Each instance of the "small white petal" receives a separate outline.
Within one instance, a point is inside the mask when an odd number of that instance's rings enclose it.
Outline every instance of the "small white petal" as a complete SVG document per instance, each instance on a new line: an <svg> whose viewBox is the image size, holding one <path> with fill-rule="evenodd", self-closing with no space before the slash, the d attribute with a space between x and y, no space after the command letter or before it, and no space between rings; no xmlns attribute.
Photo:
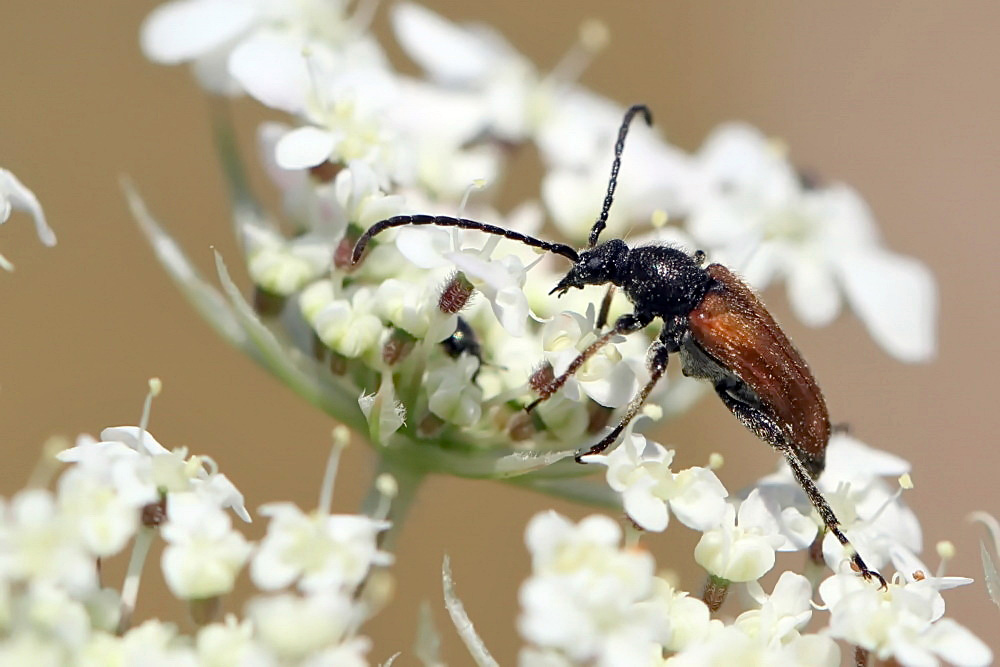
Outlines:
<svg viewBox="0 0 1000 667"><path fill-rule="evenodd" d="M704 531L718 526L725 514L727 491L713 471L703 468L693 468L677 474L678 479L683 485L681 493L670 501L670 507L679 520L687 526L696 530Z"/></svg>
<svg viewBox="0 0 1000 667"><path fill-rule="evenodd" d="M796 255L789 270L787 287L789 300L798 318L807 325L817 327L826 326L836 318L840 310L841 300L834 278L823 257L817 254L803 254Z"/></svg>
<svg viewBox="0 0 1000 667"><path fill-rule="evenodd" d="M933 625L925 637L926 643L931 646L934 652L950 663L969 667L990 664L993 656L988 646L966 628L951 619L946 618L938 621Z"/></svg>
<svg viewBox="0 0 1000 667"><path fill-rule="evenodd" d="M35 222L37 235L44 245L51 247L56 244L56 235L48 225L42 208L37 198L33 192L22 184L16 176L8 170L0 169L0 225L6 220L11 210L22 210L31 214Z"/></svg>
<svg viewBox="0 0 1000 667"><path fill-rule="evenodd" d="M917 260L879 249L853 251L842 255L838 263L839 273L849 302L876 341L891 354L904 361L915 362L931 360L936 351L937 290L933 276L925 265Z"/></svg>
<svg viewBox="0 0 1000 667"><path fill-rule="evenodd" d="M266 106L297 115L305 110L311 87L306 58L303 54L301 46L290 40L273 35L260 35L242 42L230 55L228 64L230 73L250 95Z"/></svg>
<svg viewBox="0 0 1000 667"><path fill-rule="evenodd" d="M445 84L468 84L492 74L492 67L496 61L496 54L484 46L482 36L449 21L429 10L413 3L403 2L394 6L391 15L392 24L398 41L406 53L433 77Z"/></svg>
<svg viewBox="0 0 1000 667"><path fill-rule="evenodd" d="M336 139L332 133L314 126L305 126L293 130L284 135L277 143L275 160L278 165L285 169L302 169L316 166L329 158L333 150Z"/></svg>
<svg viewBox="0 0 1000 667"><path fill-rule="evenodd" d="M149 59L160 63L173 64L197 58L238 35L249 27L257 15L253 3L240 3L229 0L179 0L158 6L153 10L143 23L140 40L142 50Z"/></svg>
<svg viewBox="0 0 1000 667"><path fill-rule="evenodd" d="M642 488L634 485L625 489L622 497L624 510L633 521L645 530L655 532L662 532L668 527L669 515L666 502L657 498L651 494L647 488Z"/></svg>

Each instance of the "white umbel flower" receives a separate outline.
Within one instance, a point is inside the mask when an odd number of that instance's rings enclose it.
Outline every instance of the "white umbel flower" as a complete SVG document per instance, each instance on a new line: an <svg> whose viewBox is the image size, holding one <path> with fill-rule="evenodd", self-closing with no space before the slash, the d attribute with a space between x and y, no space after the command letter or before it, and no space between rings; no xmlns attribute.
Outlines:
<svg viewBox="0 0 1000 667"><path fill-rule="evenodd" d="M324 593L302 597L291 594L255 597L248 605L247 613L262 643L283 661L298 661L327 648L335 647L343 640L348 629L355 626L358 620L358 611L347 594L328 591Z"/></svg>
<svg viewBox="0 0 1000 667"><path fill-rule="evenodd" d="M643 529L658 532L666 529L669 521L668 508L688 527L704 531L718 526L724 517L728 493L713 471L707 468L694 467L675 473L669 468L675 453L633 432L629 429L621 444L608 455L592 455L585 458L587 463L597 463L608 466L607 480L610 487L621 494L626 513Z"/></svg>
<svg viewBox="0 0 1000 667"><path fill-rule="evenodd" d="M263 590L276 590L295 583L302 591L311 592L330 590L350 592L365 578L373 566L391 564L392 556L377 549L377 535L389 526L388 522L375 520L361 515L330 515L318 512L307 514L291 503L272 503L262 507L259 512L270 519L267 533L252 561L250 573L255 584Z"/></svg>
<svg viewBox="0 0 1000 667"><path fill-rule="evenodd" d="M180 599L198 600L216 597L231 591L237 575L249 557L252 548L242 535L232 529L230 516L194 493L172 493L167 496L167 520L160 531L167 544L161 562L165 580L172 593Z"/></svg>
<svg viewBox="0 0 1000 667"><path fill-rule="evenodd" d="M95 590L97 583L97 571L73 518L61 512L53 495L45 489L30 489L19 492L10 501L0 500L0 579L16 582L47 582L60 586L73 593L82 594Z"/></svg>
<svg viewBox="0 0 1000 667"><path fill-rule="evenodd" d="M669 620L656 593L652 558L648 552L618 548L621 532L617 524L607 517L590 516L576 526L553 512L536 515L526 529L526 542L532 552L533 574L522 586L519 596L522 608L519 626L522 635L537 647L555 649L575 661L601 665L644 664L652 654L651 648L666 642L670 634Z"/></svg>
<svg viewBox="0 0 1000 667"><path fill-rule="evenodd" d="M727 505L725 515L721 525L704 533L695 550L695 560L712 575L733 582L746 582L758 579L771 569L775 562L775 551L786 545L787 540L781 533L779 522L755 489L739 506L739 511L732 505Z"/></svg>
<svg viewBox="0 0 1000 667"><path fill-rule="evenodd" d="M833 637L845 640L870 651L877 660L885 661L893 659L907 665L937 665L941 659L956 665L988 665L992 659L992 651L963 626L944 616L944 601L934 584L930 581L890 582L885 590L871 585L852 573L836 574L822 582L818 591L831 613L829 633Z"/></svg>

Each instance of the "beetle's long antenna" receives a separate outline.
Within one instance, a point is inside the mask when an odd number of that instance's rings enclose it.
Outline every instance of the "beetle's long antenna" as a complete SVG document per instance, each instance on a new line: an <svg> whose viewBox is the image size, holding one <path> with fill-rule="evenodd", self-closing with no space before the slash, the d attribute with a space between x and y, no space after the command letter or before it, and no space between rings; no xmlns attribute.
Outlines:
<svg viewBox="0 0 1000 667"><path fill-rule="evenodd" d="M403 215L386 219L372 225L357 241L352 254L352 264L357 264L366 246L371 238L389 228L411 225L431 225L476 230L486 233L500 236L565 257L574 262L578 261L579 257L575 249L568 245L541 240L512 230L472 220L443 216L419 215Z"/></svg>
<svg viewBox="0 0 1000 667"><path fill-rule="evenodd" d="M606 226L606 222L613 199L613 195L617 185L617 181L625 139L627 135L632 118L638 113L642 113L647 125L652 125L652 115L648 107L643 104L637 104L630 107L626 112L619 130L618 138L615 147L615 155L611 171L607 192L601 213L591 230L589 237L589 247L594 247L600 234Z"/></svg>

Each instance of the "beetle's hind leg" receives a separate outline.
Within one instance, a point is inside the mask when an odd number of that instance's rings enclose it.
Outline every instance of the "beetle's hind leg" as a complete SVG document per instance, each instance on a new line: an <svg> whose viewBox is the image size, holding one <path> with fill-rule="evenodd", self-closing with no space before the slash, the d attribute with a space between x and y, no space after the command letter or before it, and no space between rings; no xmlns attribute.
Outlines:
<svg viewBox="0 0 1000 667"><path fill-rule="evenodd" d="M600 453L609 447L640 411L648 396L665 372L669 356L669 347L662 341L663 334L655 341L650 349L648 365L650 376L650 380L630 402L625 413L613 430L588 449L577 453L574 460L583 464L582 458L588 455Z"/></svg>
<svg viewBox="0 0 1000 667"><path fill-rule="evenodd" d="M784 456L796 480L823 521L826 527L849 552L853 568L867 580L877 579L882 588L886 588L886 580L876 571L869 568L840 528L841 524L831 507L816 485L812 468L804 462L797 448L786 438L776 420L759 408L736 398L723 381L716 384L716 391L722 401L739 420L760 438L771 445Z"/></svg>
<svg viewBox="0 0 1000 667"><path fill-rule="evenodd" d="M539 391L540 397L525 407L526 411L531 412L537 405L546 400L562 387L574 373L616 335L626 335L646 327L653 318L647 317L641 317L637 314L629 314L619 317L613 328L601 336L587 347L572 361L567 370Z"/></svg>

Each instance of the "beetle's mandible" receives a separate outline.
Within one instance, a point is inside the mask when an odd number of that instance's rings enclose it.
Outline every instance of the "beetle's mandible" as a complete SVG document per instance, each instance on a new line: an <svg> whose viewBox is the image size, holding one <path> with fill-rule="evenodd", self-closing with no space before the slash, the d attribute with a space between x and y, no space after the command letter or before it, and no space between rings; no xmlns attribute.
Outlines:
<svg viewBox="0 0 1000 667"><path fill-rule="evenodd" d="M630 402L617 425L597 443L577 454L576 459L603 451L614 442L636 415L665 371L670 353L679 353L683 374L709 381L726 407L752 432L783 455L795 477L828 528L849 551L852 565L866 580L877 579L884 588L884 578L866 565L840 529L840 522L814 482L823 471L831 427L824 397L804 360L751 289L720 263L703 266L705 257L701 250L691 255L667 245L649 245L630 248L621 238L598 243L612 204L625 141L632 118L641 113L649 125L653 120L645 104L628 108L618 134L607 192L600 215L590 231L588 248L579 252L567 245L538 239L512 230L467 219L424 215L398 216L375 223L356 243L351 261L357 263L370 239L386 229L408 225L430 225L471 229L508 238L569 259L574 264L551 292L560 294L589 285L610 285L596 326L603 328L613 289L620 288L633 305L635 312L618 317L612 327L578 355L565 372L542 389L539 398L527 406L528 411L551 396L591 357L615 336L633 333L660 319L663 326L648 355L649 381Z"/></svg>

